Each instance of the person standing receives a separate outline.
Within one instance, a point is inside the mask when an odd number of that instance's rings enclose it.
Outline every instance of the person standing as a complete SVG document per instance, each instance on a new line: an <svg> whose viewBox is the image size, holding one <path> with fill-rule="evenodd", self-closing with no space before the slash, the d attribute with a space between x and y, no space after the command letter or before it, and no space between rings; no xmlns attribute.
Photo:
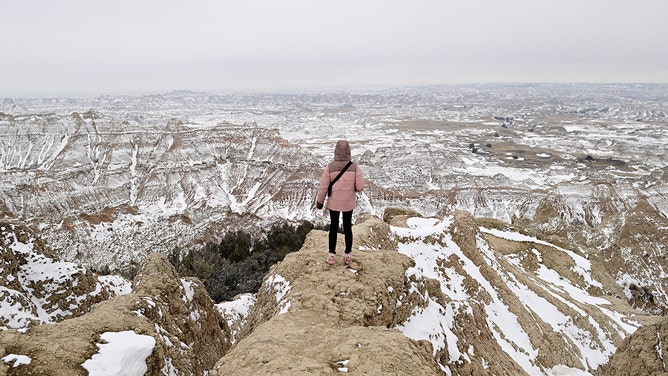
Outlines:
<svg viewBox="0 0 668 376"><path fill-rule="evenodd" d="M352 225L352 216L353 210L356 206L356 192L362 192L365 185L364 177L359 166L351 161L351 150L347 140L339 140L336 144L334 152L334 160L325 167L321 176L316 201L316 207L321 210L328 195L326 206L330 214L329 241L329 252L326 262L331 265L335 264L336 244L340 218L342 218L345 242L344 263L348 266L352 261L351 253L353 240Z"/></svg>

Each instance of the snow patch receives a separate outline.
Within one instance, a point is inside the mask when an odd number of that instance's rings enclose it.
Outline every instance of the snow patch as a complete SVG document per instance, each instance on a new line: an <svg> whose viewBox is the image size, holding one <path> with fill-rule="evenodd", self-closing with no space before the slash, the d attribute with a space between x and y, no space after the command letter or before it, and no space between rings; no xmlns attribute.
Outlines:
<svg viewBox="0 0 668 376"><path fill-rule="evenodd" d="M193 300L194 294L194 282L188 280L182 279L180 280L185 292L185 294L182 298L184 302L188 302Z"/></svg>
<svg viewBox="0 0 668 376"><path fill-rule="evenodd" d="M277 274L273 274L267 279L265 283L268 292L272 290L275 292L276 303L277 301L279 308L278 314L282 314L287 312L291 304L290 301L286 300L282 301L283 297L290 291L291 287L289 282L282 276Z"/></svg>
<svg viewBox="0 0 668 376"><path fill-rule="evenodd" d="M565 253L574 261L575 265L572 270L580 275L586 283L592 286L599 287L603 287L602 283L595 280L591 277L591 262L586 258L572 251L542 240L516 232L507 231L503 231L496 229L489 229L480 227L480 231L500 238L520 242L529 242L548 246Z"/></svg>
<svg viewBox="0 0 668 376"><path fill-rule="evenodd" d="M348 373L348 366L349 360L341 360L343 361L339 361L335 362L341 367L337 367L337 371L343 373Z"/></svg>
<svg viewBox="0 0 668 376"><path fill-rule="evenodd" d="M71 303L66 307L54 306L50 300L51 296L55 294L63 294L69 286L76 287L80 282L81 276L88 271L71 262L57 261L46 256L34 248L33 240L20 241L12 231L6 235L10 242L8 248L24 260L16 272L16 277L22 289L18 291L5 286L0 286L0 320L3 324L0 329L10 329L26 330L34 321L40 323L52 323L74 315L73 311L88 299L97 296L106 290L113 295L123 295L131 292L131 283L119 276L98 276L98 281L90 292L82 295L71 295L60 297ZM10 282L15 280L14 276L10 274L7 278Z"/></svg>
<svg viewBox="0 0 668 376"><path fill-rule="evenodd" d="M21 365L27 365L31 363L31 359L29 356L25 355L10 354L6 356L1 359L6 363L14 363L12 367L15 368Z"/></svg>
<svg viewBox="0 0 668 376"><path fill-rule="evenodd" d="M88 371L90 376L139 376L144 375L147 370L146 360L152 352L156 342L153 337L146 335L140 335L133 331L123 331L121 332L105 332L100 336L104 343L98 343L99 352L94 355L83 363L82 367Z"/></svg>

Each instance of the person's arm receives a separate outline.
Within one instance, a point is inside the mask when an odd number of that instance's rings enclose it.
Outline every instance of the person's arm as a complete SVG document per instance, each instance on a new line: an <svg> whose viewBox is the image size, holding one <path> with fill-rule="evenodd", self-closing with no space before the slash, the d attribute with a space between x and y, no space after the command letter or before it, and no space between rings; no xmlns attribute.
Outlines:
<svg viewBox="0 0 668 376"><path fill-rule="evenodd" d="M316 199L316 209L322 209L323 207L328 188L331 181L331 178L329 174L329 165L323 171L320 180L319 187Z"/></svg>
<svg viewBox="0 0 668 376"><path fill-rule="evenodd" d="M356 169L355 184L355 191L357 192L361 192L364 190L365 186L365 182L361 168L360 168L358 164Z"/></svg>

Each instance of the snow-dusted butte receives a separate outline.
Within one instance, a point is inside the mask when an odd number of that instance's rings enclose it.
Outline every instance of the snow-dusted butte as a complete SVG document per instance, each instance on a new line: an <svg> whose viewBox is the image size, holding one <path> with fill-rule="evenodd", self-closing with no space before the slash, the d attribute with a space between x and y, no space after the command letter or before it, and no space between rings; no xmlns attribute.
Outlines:
<svg viewBox="0 0 668 376"><path fill-rule="evenodd" d="M64 260L76 260L90 266L113 269L140 263L149 252L169 252L175 247L185 247L201 240L205 233L221 233L229 230L225 223L235 223L239 226L263 226L256 220L298 219L310 216L311 192L304 187L311 187L315 166L305 151L281 138L276 130L260 128L251 124L237 125L222 123L214 128L200 129L172 120L160 125L131 124L92 111L58 116L39 116L26 122L7 116L0 120L0 168L3 188L1 198L5 214L31 223Z"/></svg>
<svg viewBox="0 0 668 376"><path fill-rule="evenodd" d="M365 213L381 216L387 206L409 207L424 214L446 217L457 210L518 225L544 237L557 236L607 260L608 271L634 306L653 313L668 313L668 283L665 256L668 239L668 190L666 174L668 167L668 85L640 85L530 84L522 85L478 85L399 88L377 91L298 94L222 94L179 92L141 96L104 96L86 99L48 98L5 98L0 100L0 213L34 228L62 260L102 270L133 270L152 252L188 251L231 230L244 229L260 232L272 222L308 220L325 223L326 217L314 209L313 201L320 170L331 158L335 140L347 138L369 184L360 198L357 215Z"/></svg>

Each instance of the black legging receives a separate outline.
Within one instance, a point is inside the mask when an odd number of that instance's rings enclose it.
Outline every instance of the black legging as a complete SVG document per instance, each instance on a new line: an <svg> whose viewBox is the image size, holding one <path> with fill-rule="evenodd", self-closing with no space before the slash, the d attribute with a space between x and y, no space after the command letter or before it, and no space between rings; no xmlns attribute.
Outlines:
<svg viewBox="0 0 668 376"><path fill-rule="evenodd" d="M339 211L330 210L330 218L329 241L329 253L336 253L337 234L339 227L339 217L341 212ZM345 241L345 253L348 254L351 252L352 248L353 235L352 230L352 211L343 212L343 225Z"/></svg>

